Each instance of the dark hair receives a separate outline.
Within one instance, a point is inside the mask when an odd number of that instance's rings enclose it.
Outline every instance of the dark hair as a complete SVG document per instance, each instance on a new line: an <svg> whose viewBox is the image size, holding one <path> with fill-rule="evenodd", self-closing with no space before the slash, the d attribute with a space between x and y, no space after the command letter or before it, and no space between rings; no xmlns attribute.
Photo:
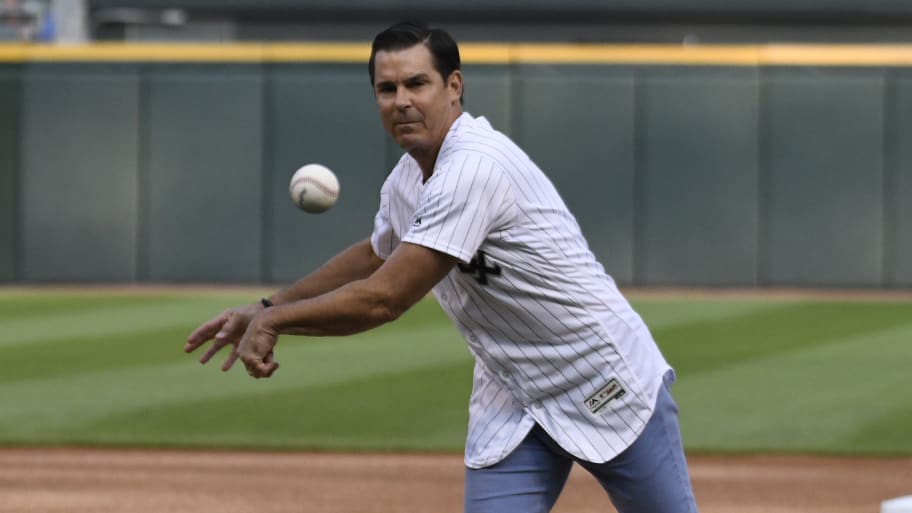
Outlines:
<svg viewBox="0 0 912 513"><path fill-rule="evenodd" d="M445 82L454 70L460 70L460 58L458 46L454 39L444 30L436 28L430 28L423 22L406 21L394 24L377 35L373 41L369 63L370 82L373 87L375 80L375 56L378 51L394 51L410 48L420 43L424 44L429 50L432 56L434 67Z"/></svg>

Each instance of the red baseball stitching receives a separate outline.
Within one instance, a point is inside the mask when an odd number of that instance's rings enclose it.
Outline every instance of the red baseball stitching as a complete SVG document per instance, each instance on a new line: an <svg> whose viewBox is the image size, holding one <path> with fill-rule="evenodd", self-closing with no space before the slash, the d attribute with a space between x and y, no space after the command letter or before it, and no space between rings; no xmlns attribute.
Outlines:
<svg viewBox="0 0 912 513"><path fill-rule="evenodd" d="M313 185L319 189L324 193L329 196L333 198L337 197L338 193L319 181L311 177L300 177L295 182L295 186L300 182L308 183Z"/></svg>

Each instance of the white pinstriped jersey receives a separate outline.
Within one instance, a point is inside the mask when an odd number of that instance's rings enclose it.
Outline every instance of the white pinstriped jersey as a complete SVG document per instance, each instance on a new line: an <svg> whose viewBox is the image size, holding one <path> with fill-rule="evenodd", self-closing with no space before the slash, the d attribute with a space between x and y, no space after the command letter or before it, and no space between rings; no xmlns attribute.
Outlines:
<svg viewBox="0 0 912 513"><path fill-rule="evenodd" d="M432 291L465 339L476 360L465 459L467 467L477 468L492 465L510 454L536 422L568 452L587 461L602 462L612 459L634 441L651 415L663 376L674 377L648 330L591 253L577 223L547 177L508 137L494 130L486 120L463 113L452 125L442 146L432 175L425 184L419 165L406 153L384 183L371 241L376 254L385 260L401 241L417 244L455 256L461 261Z"/></svg>

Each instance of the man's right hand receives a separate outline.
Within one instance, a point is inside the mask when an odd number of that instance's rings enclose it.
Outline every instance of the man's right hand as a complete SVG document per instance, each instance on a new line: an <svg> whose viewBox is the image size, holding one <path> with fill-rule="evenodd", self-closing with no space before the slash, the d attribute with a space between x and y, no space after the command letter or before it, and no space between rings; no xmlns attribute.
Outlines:
<svg viewBox="0 0 912 513"><path fill-rule="evenodd" d="M235 308L228 309L218 316L201 325L188 338L183 350L187 353L191 353L210 340L213 340L213 344L201 357L199 361L205 365L214 355L224 347L228 345L232 347L230 354L221 367L223 371L228 371L238 358L238 345L252 319L263 310L264 306L259 302L253 304Z"/></svg>

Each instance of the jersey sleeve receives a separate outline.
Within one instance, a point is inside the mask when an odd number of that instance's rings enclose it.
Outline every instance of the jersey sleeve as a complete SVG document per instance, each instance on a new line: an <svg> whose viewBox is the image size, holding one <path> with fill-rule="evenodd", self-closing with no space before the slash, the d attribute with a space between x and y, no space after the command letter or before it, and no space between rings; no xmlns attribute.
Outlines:
<svg viewBox="0 0 912 513"><path fill-rule="evenodd" d="M380 204L374 220L374 227L371 236L371 243L374 253L381 259L386 260L399 243L390 221L390 208L389 195L385 185L381 191Z"/></svg>
<svg viewBox="0 0 912 513"><path fill-rule="evenodd" d="M425 186L410 229L401 240L436 250L454 256L464 262L469 262L478 250L487 235L509 221L515 204L509 180L501 167L493 159L471 153L452 157L445 166L437 170Z"/></svg>

